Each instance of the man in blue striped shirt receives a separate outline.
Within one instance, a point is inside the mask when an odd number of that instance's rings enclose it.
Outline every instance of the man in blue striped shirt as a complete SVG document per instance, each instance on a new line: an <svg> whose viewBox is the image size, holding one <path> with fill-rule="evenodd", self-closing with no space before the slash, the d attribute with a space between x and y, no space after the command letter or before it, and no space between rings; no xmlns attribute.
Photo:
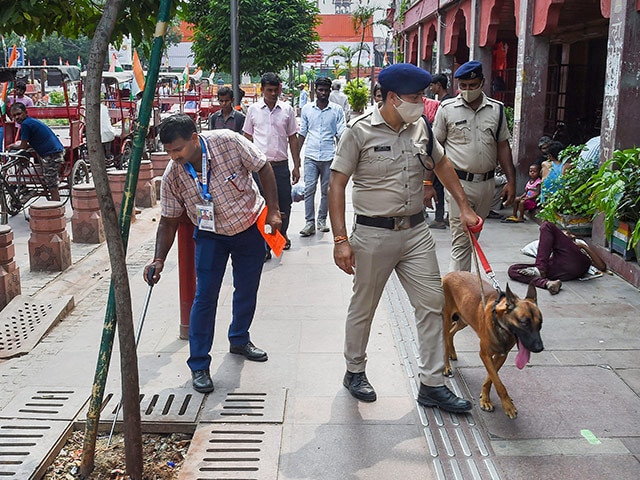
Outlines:
<svg viewBox="0 0 640 480"><path fill-rule="evenodd" d="M305 202L305 226L300 232L301 236L306 237L316 233L315 201L315 195L319 178L321 187L321 198L317 221L317 228L321 233L330 231L327 225L328 201L327 196L330 174L330 166L335 154L337 142L346 128L343 107L329 101L332 83L328 77L318 77L315 82L315 89L316 101L308 103L302 108L300 128L300 149L306 140L304 162Z"/></svg>

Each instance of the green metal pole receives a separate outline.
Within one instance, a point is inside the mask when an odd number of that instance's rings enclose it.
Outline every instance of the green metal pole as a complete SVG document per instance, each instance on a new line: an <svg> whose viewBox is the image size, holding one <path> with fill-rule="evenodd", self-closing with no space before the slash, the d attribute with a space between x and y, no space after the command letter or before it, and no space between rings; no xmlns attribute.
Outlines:
<svg viewBox="0 0 640 480"><path fill-rule="evenodd" d="M139 114L134 135L134 143L125 183L125 187L119 220L124 248L126 253L130 229L131 217L134 206L134 198L145 138L148 130L150 114L161 62L165 36L170 16L172 0L161 0L156 28L155 36L152 47L149 70L146 80ZM100 348L85 429L81 473L86 476L94 467L95 446L98 432L100 410L102 405L115 334L116 324L114 287L112 282L110 287Z"/></svg>

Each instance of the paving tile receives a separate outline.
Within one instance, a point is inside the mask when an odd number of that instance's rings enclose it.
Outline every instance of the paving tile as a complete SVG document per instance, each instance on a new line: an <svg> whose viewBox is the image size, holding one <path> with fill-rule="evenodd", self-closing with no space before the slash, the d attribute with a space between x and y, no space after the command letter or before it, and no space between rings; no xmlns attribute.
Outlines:
<svg viewBox="0 0 640 480"><path fill-rule="evenodd" d="M511 420L505 415L494 388L490 394L495 406L495 412L485 412L478 410L478 417L484 424L491 438L498 439L570 438L579 438L581 430L588 429L597 437L640 436L640 422L629 422L629 418L640 417L640 399L612 370L593 366L579 367L532 367L519 371L514 367L505 366L500 371L500 376L518 410L517 420ZM483 368L462 368L461 373L473 396L476 407L481 384L487 374Z"/></svg>
<svg viewBox="0 0 640 480"><path fill-rule="evenodd" d="M612 479L621 480L634 480L640 477L640 464L631 456L616 455L600 456L552 456L530 457L500 457L495 459L496 464L500 469L502 480L560 479L571 479L594 480Z"/></svg>

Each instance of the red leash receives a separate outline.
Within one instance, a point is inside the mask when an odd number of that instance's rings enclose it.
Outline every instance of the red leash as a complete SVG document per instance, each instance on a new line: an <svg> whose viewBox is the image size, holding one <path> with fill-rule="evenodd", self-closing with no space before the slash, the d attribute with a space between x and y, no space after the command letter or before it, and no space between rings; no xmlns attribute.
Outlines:
<svg viewBox="0 0 640 480"><path fill-rule="evenodd" d="M483 220L478 216L478 224L468 227L470 233L469 236L470 237L478 257L487 275L491 281L493 286L498 292L502 291L500 286L490 265L484 253L481 248L479 243L475 235L481 231L483 226Z"/></svg>

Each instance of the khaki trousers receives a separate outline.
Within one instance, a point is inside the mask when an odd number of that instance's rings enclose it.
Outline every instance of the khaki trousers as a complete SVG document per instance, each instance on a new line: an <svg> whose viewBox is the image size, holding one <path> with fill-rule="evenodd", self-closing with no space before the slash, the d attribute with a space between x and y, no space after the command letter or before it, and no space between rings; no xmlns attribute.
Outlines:
<svg viewBox="0 0 640 480"><path fill-rule="evenodd" d="M417 332L417 343L419 352L418 365L421 383L431 386L439 386L444 384L443 376L444 360L442 311L444 299L440 274L435 251L435 243L427 226L425 221L411 229L396 231L380 228L356 225L350 239L356 262L352 296L347 314L345 338L345 355L347 370L356 373L365 371L367 358L366 351L373 318L384 288L392 272L395 271L414 309Z"/></svg>
<svg viewBox="0 0 640 480"><path fill-rule="evenodd" d="M449 212L449 223L452 237L451 246L451 252L449 268L449 272L458 271L471 271L472 246L467 235L463 230L460 218L460 211L456 202L452 198L448 191L446 197ZM471 182L459 180L468 199L470 207L474 210L474 212L484 220L487 216L493 203L495 187L495 183L493 178L482 182Z"/></svg>

